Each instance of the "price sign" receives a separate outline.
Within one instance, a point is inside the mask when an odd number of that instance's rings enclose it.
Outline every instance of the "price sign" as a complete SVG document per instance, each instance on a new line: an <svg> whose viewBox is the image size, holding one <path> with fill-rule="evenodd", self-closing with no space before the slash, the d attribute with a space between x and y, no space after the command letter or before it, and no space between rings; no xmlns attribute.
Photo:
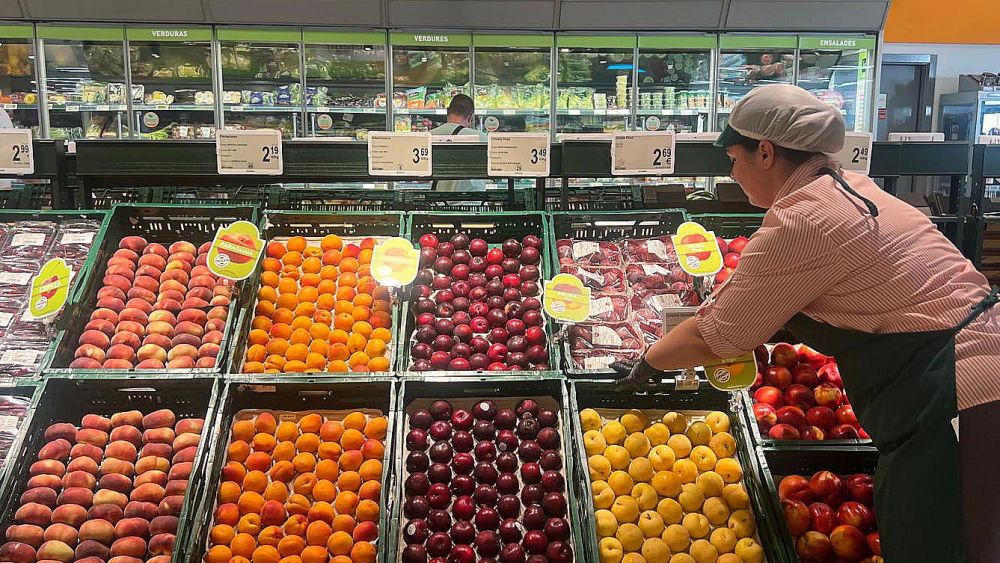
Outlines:
<svg viewBox="0 0 1000 563"><path fill-rule="evenodd" d="M656 175L673 174L675 162L675 137L673 131L637 131L633 132L615 132L611 144L612 175Z"/></svg>
<svg viewBox="0 0 1000 563"><path fill-rule="evenodd" d="M398 237L392 237L377 245L374 249L371 264L371 272L376 281L382 284L394 287L398 287L409 284L415 279L419 266L420 251L408 240Z"/></svg>
<svg viewBox="0 0 1000 563"><path fill-rule="evenodd" d="M247 221L237 221L227 226L219 228L209 250L207 261L209 269L215 274L233 280L240 280L248 277L253 273L264 248L264 241L260 237L259 231L256 225Z"/></svg>
<svg viewBox="0 0 1000 563"><path fill-rule="evenodd" d="M430 176L432 172L431 134L427 133L412 132L408 133L377 132L373 131L368 133L368 162L369 174L373 176L400 176L411 177Z"/></svg>
<svg viewBox="0 0 1000 563"><path fill-rule="evenodd" d="M283 159L281 133L276 130L233 130L229 131L219 131L216 136L217 169L219 174L278 175L283 174Z"/></svg>
<svg viewBox="0 0 1000 563"><path fill-rule="evenodd" d="M992 145L996 145L1000 144L1000 135L980 135L977 140L977 144Z"/></svg>
<svg viewBox="0 0 1000 563"><path fill-rule="evenodd" d="M837 153L832 155L832 159L838 162L844 170L846 170L868 174L870 169L872 146L872 135L869 133L856 133L850 132L845 135L845 142L843 148Z"/></svg>
<svg viewBox="0 0 1000 563"><path fill-rule="evenodd" d="M26 175L34 173L33 148L30 129L12 129L10 130L0 130L0 174Z"/></svg>
<svg viewBox="0 0 1000 563"><path fill-rule="evenodd" d="M491 133L488 138L488 176L509 177L548 177L550 169L549 159L550 143L548 134L542 133Z"/></svg>
<svg viewBox="0 0 1000 563"><path fill-rule="evenodd" d="M28 318L39 319L54 315L60 311L67 301L72 271L62 258L53 258L44 264L37 275L32 279L31 284L27 314Z"/></svg>
<svg viewBox="0 0 1000 563"><path fill-rule="evenodd" d="M944 142L944 134L939 132L935 133L929 132L911 132L907 133L888 133L888 142Z"/></svg>

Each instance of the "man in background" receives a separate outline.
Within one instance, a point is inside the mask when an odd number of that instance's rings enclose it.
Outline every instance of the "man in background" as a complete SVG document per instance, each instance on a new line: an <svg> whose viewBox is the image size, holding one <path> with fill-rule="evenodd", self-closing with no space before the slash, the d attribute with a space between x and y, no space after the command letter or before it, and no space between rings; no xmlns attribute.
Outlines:
<svg viewBox="0 0 1000 563"><path fill-rule="evenodd" d="M430 135L435 136L477 135L480 141L487 142L487 135L472 127L475 114L474 100L465 94L457 94L451 101L447 109L447 122L431 130ZM486 189L484 180L440 180L433 183L432 189L438 191L482 191Z"/></svg>

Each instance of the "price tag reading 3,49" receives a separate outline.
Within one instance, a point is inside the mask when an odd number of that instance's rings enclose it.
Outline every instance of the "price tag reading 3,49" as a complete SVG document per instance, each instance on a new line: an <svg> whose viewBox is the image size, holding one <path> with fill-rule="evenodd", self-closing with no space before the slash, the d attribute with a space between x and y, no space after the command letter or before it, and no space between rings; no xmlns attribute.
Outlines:
<svg viewBox="0 0 1000 563"><path fill-rule="evenodd" d="M34 173L33 151L31 130L27 129L0 130L0 174L26 175Z"/></svg>
<svg viewBox="0 0 1000 563"><path fill-rule="evenodd" d="M545 133L491 133L488 138L488 174L492 177L547 177L550 171L549 158L550 142L549 135Z"/></svg>
<svg viewBox="0 0 1000 563"><path fill-rule="evenodd" d="M844 170L868 174L870 169L872 146L872 135L869 133L858 133L848 132L845 136L845 142L843 148L837 153L832 156L833 160L838 161Z"/></svg>
<svg viewBox="0 0 1000 563"><path fill-rule="evenodd" d="M676 159L675 138L673 131L636 131L632 132L614 132L611 148L612 175L661 175L673 173Z"/></svg>
<svg viewBox="0 0 1000 563"><path fill-rule="evenodd" d="M368 164L369 174L375 176L394 176L415 177L430 176L432 172L431 134L425 132L397 133L371 131L368 135Z"/></svg>
<svg viewBox="0 0 1000 563"><path fill-rule="evenodd" d="M232 131L218 131L216 138L217 167L219 174L262 175L281 175L283 171L283 160L281 134L278 130L234 130Z"/></svg>

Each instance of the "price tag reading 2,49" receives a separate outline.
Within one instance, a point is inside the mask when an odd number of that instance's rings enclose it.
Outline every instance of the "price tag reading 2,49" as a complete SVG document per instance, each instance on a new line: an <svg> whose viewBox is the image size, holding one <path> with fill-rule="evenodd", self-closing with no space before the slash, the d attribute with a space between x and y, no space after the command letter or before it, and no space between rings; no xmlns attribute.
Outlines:
<svg viewBox="0 0 1000 563"><path fill-rule="evenodd" d="M283 158L281 134L278 130L232 130L230 131L219 131L216 136L217 169L219 174L260 175L281 175L283 171Z"/></svg>
<svg viewBox="0 0 1000 563"><path fill-rule="evenodd" d="M868 174L870 169L872 146L872 135L869 133L860 133L848 132L845 136L845 142L843 148L837 153L832 156L833 160L838 161L844 170Z"/></svg>
<svg viewBox="0 0 1000 563"><path fill-rule="evenodd" d="M373 176L392 176L415 177L431 176L432 172L431 134L427 133L413 132L409 133L373 132L368 133L368 164L369 174Z"/></svg>
<svg viewBox="0 0 1000 563"><path fill-rule="evenodd" d="M0 130L0 174L26 175L34 173L33 150L31 130L27 129L13 129L9 130Z"/></svg>
<svg viewBox="0 0 1000 563"><path fill-rule="evenodd" d="M612 175L658 175L673 174L676 158L675 137L673 131L636 131L632 132L614 132L611 148Z"/></svg>
<svg viewBox="0 0 1000 563"><path fill-rule="evenodd" d="M550 139L547 133L491 133L488 138L488 174L492 177L547 177L550 171L549 158Z"/></svg>

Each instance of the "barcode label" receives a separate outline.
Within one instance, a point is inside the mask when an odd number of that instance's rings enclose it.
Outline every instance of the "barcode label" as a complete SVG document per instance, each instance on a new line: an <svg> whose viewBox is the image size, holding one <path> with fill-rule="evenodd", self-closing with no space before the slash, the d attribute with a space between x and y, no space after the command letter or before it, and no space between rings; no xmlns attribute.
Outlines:
<svg viewBox="0 0 1000 563"><path fill-rule="evenodd" d="M622 344L622 339L611 327L599 325L593 327L593 342L595 346L605 346L620 347Z"/></svg>
<svg viewBox="0 0 1000 563"><path fill-rule="evenodd" d="M13 246L41 246L45 244L46 238L45 233L18 233L12 237L10 245Z"/></svg>
<svg viewBox="0 0 1000 563"><path fill-rule="evenodd" d="M578 241L573 243L573 258L579 258L591 255L599 252L600 248L598 243L590 241Z"/></svg>
<svg viewBox="0 0 1000 563"><path fill-rule="evenodd" d="M43 352L35 350L5 350L0 356L0 365L9 365L32 366L37 365Z"/></svg>
<svg viewBox="0 0 1000 563"><path fill-rule="evenodd" d="M611 297L604 297L591 300L590 317L596 317L611 311L613 308Z"/></svg>
<svg viewBox="0 0 1000 563"><path fill-rule="evenodd" d="M583 359L583 363L584 369L606 369L611 363L615 361L615 358L611 356L599 356L595 357L588 357Z"/></svg>

